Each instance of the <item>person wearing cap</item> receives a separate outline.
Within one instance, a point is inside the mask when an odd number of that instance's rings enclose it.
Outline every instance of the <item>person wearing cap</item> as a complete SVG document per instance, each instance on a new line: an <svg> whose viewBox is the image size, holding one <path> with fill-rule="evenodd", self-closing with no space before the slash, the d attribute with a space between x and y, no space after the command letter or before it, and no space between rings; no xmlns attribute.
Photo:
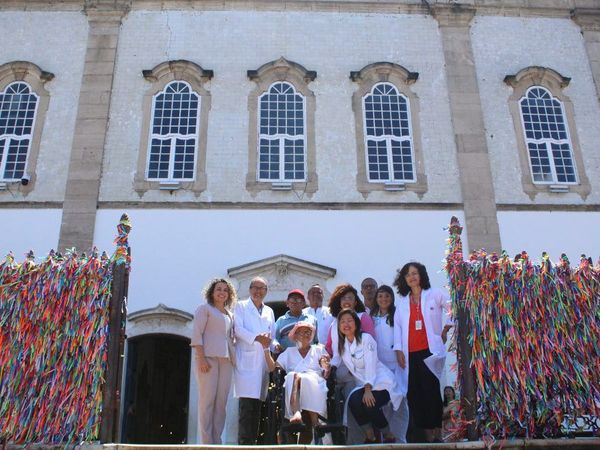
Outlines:
<svg viewBox="0 0 600 450"><path fill-rule="evenodd" d="M326 418L326 410L327 388L325 379L329 374L329 355L323 346L318 344L311 344L314 339L316 329L312 322L300 321L294 324L287 337L295 345L289 347L280 354L276 363L269 352L265 352L265 360L270 371L274 370L277 365L287 372L284 383L285 393L285 416L292 423L304 423L309 426L300 435L300 444L309 444L312 440L312 429L318 422L318 416Z"/></svg>
<svg viewBox="0 0 600 450"><path fill-rule="evenodd" d="M304 309L302 313L315 317L317 324L317 342L324 345L326 344L330 326L334 319L328 306L323 306L323 289L319 284L315 284L308 290L307 294L309 306Z"/></svg>
<svg viewBox="0 0 600 450"><path fill-rule="evenodd" d="M314 317L303 313L303 309L306 305L304 293L298 289L293 289L288 294L286 304L289 310L282 316L278 318L275 324L275 337L273 341L273 347L276 354L280 353L289 347L293 346L296 344L290 340L288 335L297 322L302 321L309 322L316 328L317 325Z"/></svg>

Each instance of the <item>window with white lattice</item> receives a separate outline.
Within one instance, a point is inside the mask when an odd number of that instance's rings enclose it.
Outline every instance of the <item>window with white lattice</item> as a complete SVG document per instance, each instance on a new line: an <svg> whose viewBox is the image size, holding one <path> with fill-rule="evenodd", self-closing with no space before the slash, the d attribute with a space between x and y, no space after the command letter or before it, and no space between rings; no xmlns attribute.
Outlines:
<svg viewBox="0 0 600 450"><path fill-rule="evenodd" d="M369 182L415 182L409 104L406 97L398 92L397 88L389 83L378 83L363 99L365 141Z"/></svg>
<svg viewBox="0 0 600 450"><path fill-rule="evenodd" d="M211 102L211 93L204 88L214 73L188 61L179 60L163 62L152 69L142 71L144 78L152 83L144 98L144 119L137 170L134 180L134 188L141 195L150 190L160 190L172 192L179 190L191 190L196 196L206 189L206 153L208 118Z"/></svg>
<svg viewBox="0 0 600 450"><path fill-rule="evenodd" d="M4 91L0 93L0 180L7 181L20 181L25 174L28 154L32 141L35 118L39 97L32 91L30 86L24 82L14 82L6 87Z"/></svg>
<svg viewBox="0 0 600 450"><path fill-rule="evenodd" d="M304 194L311 195L318 190L318 179L316 171L316 157L314 119L316 106L314 94L307 85L316 78L316 72L308 70L299 64L283 58L267 63L255 70L247 70L248 77L257 84L248 96L249 124L248 157L248 171L246 177L246 189L253 194L267 190L293 191L301 198Z"/></svg>
<svg viewBox="0 0 600 450"><path fill-rule="evenodd" d="M552 69L544 67L532 66L523 69L514 75L507 75L503 81L514 89L508 101L509 108L514 124L523 191L533 200L537 194L542 192L554 194L578 193L584 200L592 190L586 174L578 138L573 104L563 90L569 85L571 80Z"/></svg>
<svg viewBox="0 0 600 450"><path fill-rule="evenodd" d="M387 62L377 62L350 73L351 80L358 84L358 89L353 93L352 102L355 118L357 161L357 189L366 198L371 192L378 191L398 192L411 191L421 197L428 190L420 138L419 113L419 99L411 89L411 85L417 81L419 73L411 72L398 64Z"/></svg>
<svg viewBox="0 0 600 450"><path fill-rule="evenodd" d="M0 192L13 192L17 190L26 195L35 188L37 176L36 170L44 122L49 103L49 94L45 87L45 83L50 81L54 78L53 74L42 70L35 64L25 61L15 61L0 65Z"/></svg>
<svg viewBox="0 0 600 450"><path fill-rule="evenodd" d="M147 180L165 180L188 181L193 180L195 175L194 171L198 137L198 122L200 107L200 99L187 82L175 81L168 84L165 89L154 97L148 154Z"/></svg>
<svg viewBox="0 0 600 450"><path fill-rule="evenodd" d="M539 86L533 86L527 90L526 94L520 101L521 116L526 143L528 149L531 173L534 183L577 183L576 171L568 129L562 104L558 99L554 98L548 90Z"/></svg>
<svg viewBox="0 0 600 450"><path fill-rule="evenodd" d="M285 82L276 82L271 85L268 91L261 95L258 100L258 106L260 114L259 123L258 158L258 180L263 181L304 181L306 177L305 124L305 98L297 92L292 84Z"/></svg>

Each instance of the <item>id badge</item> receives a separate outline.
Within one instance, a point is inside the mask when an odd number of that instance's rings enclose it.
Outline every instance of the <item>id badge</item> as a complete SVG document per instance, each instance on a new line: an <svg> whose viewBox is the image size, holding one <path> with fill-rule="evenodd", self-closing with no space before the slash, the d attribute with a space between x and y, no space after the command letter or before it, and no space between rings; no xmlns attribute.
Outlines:
<svg viewBox="0 0 600 450"><path fill-rule="evenodd" d="M422 321L420 320L416 320L415 323L415 330L419 331L422 330Z"/></svg>

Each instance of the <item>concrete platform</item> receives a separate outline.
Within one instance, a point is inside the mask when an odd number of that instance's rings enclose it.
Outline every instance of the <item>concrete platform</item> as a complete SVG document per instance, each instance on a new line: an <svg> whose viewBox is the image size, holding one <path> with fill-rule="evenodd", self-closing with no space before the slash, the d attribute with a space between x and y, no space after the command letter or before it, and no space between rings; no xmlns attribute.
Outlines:
<svg viewBox="0 0 600 450"><path fill-rule="evenodd" d="M340 446L316 446L294 445L265 446L197 445L150 445L128 444L88 444L69 446L69 450L191 450L226 450L233 449L262 450L279 449L283 448L287 450L337 450L347 447L357 450L417 450L432 449L436 450L473 449L497 449L508 450L541 448L548 449L593 450L600 450L600 437L595 438L557 439L517 439L496 442L493 446L487 447L483 441L431 444L387 444ZM34 444L26 445L7 445L5 450L64 450L66 446L57 446Z"/></svg>

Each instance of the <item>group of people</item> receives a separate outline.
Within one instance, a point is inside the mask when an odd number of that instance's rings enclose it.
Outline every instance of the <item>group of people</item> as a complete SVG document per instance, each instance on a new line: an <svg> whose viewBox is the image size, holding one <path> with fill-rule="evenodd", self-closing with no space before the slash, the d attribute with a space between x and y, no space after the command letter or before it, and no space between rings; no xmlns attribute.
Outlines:
<svg viewBox="0 0 600 450"><path fill-rule="evenodd" d="M308 303L302 290L295 289L289 292L286 302L288 311L275 322L273 310L264 302L268 289L268 282L260 276L250 282L248 299L238 301L236 292L230 281L220 278L211 281L205 290L206 303L198 307L194 317L192 342L195 371L198 383L198 425L202 444L220 444L225 421L226 404L233 378L234 394L239 400L238 445L255 445L258 439L262 405L266 398L270 372L279 367L285 370L285 416L291 423L304 423L307 431L300 435L300 443L311 443L312 428L326 417L327 379L335 366L337 384L343 386L346 396L345 423L355 422L365 443L405 442L410 416L414 426L424 430L426 442L440 441L444 408L439 382L445 362L445 345L452 323L446 313L449 309L449 297L445 291L431 287L426 267L417 262L410 262L398 271L393 284L400 296L397 302L392 287L378 284L373 278L366 278L361 285L362 302L356 289L351 284L340 284L334 290L327 306L323 306L323 288L315 284L307 291Z"/></svg>

